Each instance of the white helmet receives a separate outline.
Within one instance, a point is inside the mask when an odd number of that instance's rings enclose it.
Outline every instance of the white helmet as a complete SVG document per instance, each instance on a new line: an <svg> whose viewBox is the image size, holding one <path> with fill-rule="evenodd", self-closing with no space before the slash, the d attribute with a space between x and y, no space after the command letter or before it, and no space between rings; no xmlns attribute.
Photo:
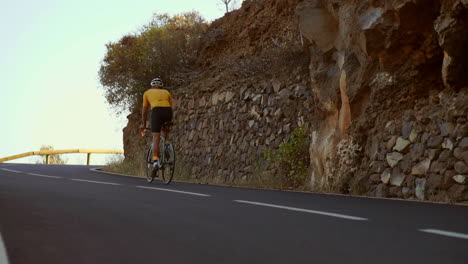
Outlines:
<svg viewBox="0 0 468 264"><path fill-rule="evenodd" d="M152 88L153 87L157 86L159 87L163 87L164 85L161 79L159 77L157 78L153 79L150 84Z"/></svg>

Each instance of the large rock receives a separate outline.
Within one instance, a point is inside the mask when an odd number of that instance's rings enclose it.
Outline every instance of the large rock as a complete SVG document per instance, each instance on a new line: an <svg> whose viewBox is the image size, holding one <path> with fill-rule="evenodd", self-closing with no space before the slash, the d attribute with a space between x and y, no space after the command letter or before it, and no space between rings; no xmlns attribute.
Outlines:
<svg viewBox="0 0 468 264"><path fill-rule="evenodd" d="M397 165L399 161L403 159L403 155L401 153L397 152L391 152L393 153L388 153L386 157L387 162L392 168L396 166Z"/></svg>
<svg viewBox="0 0 468 264"><path fill-rule="evenodd" d="M387 185L382 183L378 185L375 191L375 196L380 198L384 198L388 196L388 189Z"/></svg>
<svg viewBox="0 0 468 264"><path fill-rule="evenodd" d="M452 155L452 153L449 149L445 149L439 156L439 161L444 162L448 160Z"/></svg>
<svg viewBox="0 0 468 264"><path fill-rule="evenodd" d="M425 198L425 191L426 179L422 178L422 179L417 178L419 179L416 179L416 184L415 193L416 197L420 200L424 200Z"/></svg>
<svg viewBox="0 0 468 264"><path fill-rule="evenodd" d="M408 198L411 197L411 189L407 187L403 187L402 190L402 194L404 198Z"/></svg>
<svg viewBox="0 0 468 264"><path fill-rule="evenodd" d="M398 137L396 144L393 149L393 150L397 150L395 151L406 153L411 143L410 141L405 139L401 137Z"/></svg>
<svg viewBox="0 0 468 264"><path fill-rule="evenodd" d="M338 35L338 22L328 11L328 10L317 1L312 0L308 0L303 2L296 7L296 12L299 17L299 27L302 34L311 42L315 43L322 52L326 52L333 48L336 39Z"/></svg>
<svg viewBox="0 0 468 264"><path fill-rule="evenodd" d="M453 180L458 183L463 184L464 184L468 181L466 180L468 176L464 175L455 175L454 177L453 175Z"/></svg>
<svg viewBox="0 0 468 264"><path fill-rule="evenodd" d="M425 175L430 167L431 163L431 160L429 159L425 159L417 164L412 168L412 172L410 172L414 175L419 175L417 176Z"/></svg>
<svg viewBox="0 0 468 264"><path fill-rule="evenodd" d="M456 138L463 137L464 137L468 136L468 124L458 124L452 136Z"/></svg>
<svg viewBox="0 0 468 264"><path fill-rule="evenodd" d="M424 154L425 148L424 144L420 143L415 143L417 144L412 145L410 153L412 161L415 162L419 160L419 158L423 156Z"/></svg>
<svg viewBox="0 0 468 264"><path fill-rule="evenodd" d="M415 185L416 177L410 174L406 177L404 184L406 186L412 190L415 189L416 183Z"/></svg>
<svg viewBox="0 0 468 264"><path fill-rule="evenodd" d="M458 159L459 160L464 161L467 165L468 163L468 150L463 152L461 148L456 148L454 151L454 157Z"/></svg>
<svg viewBox="0 0 468 264"><path fill-rule="evenodd" d="M412 143L415 143L418 139L419 133L414 129L413 129L410 134L409 139Z"/></svg>
<svg viewBox="0 0 468 264"><path fill-rule="evenodd" d="M468 167L463 161L460 161L456 162L454 167L457 172L461 174L468 174Z"/></svg>
<svg viewBox="0 0 468 264"><path fill-rule="evenodd" d="M468 81L466 77L466 68L468 64L467 59L468 55L466 49L468 45L468 22L466 18L468 15L468 9L462 6L457 2L458 5L453 5L453 9L452 12L445 12L441 14L434 24L435 29L439 37L439 44L444 50L444 58L442 70L442 77L445 85L450 88L459 88L467 85Z"/></svg>
<svg viewBox="0 0 468 264"><path fill-rule="evenodd" d="M443 174L445 171L447 167L447 162L437 161L433 161L430 166L430 170L428 170L432 173L439 173Z"/></svg>
<svg viewBox="0 0 468 264"><path fill-rule="evenodd" d="M438 159L439 155L441 152L441 150L439 149L428 149L427 151L426 149L426 153L425 151L427 157L432 161Z"/></svg>
<svg viewBox="0 0 468 264"><path fill-rule="evenodd" d="M404 139L408 139L409 137L413 127L413 123L407 121L403 123L402 130L402 136Z"/></svg>
<svg viewBox="0 0 468 264"><path fill-rule="evenodd" d="M443 141L443 137L441 136L433 136L429 138L427 142L427 146L430 148L439 148L441 145Z"/></svg>
<svg viewBox="0 0 468 264"><path fill-rule="evenodd" d="M443 177L442 175L436 174L432 174L427 178L426 185L429 189L430 189L434 190L438 188L442 185Z"/></svg>
<svg viewBox="0 0 468 264"><path fill-rule="evenodd" d="M410 174L412 169L413 163L410 154L406 154L403 158L399 163L399 167L404 174Z"/></svg>
<svg viewBox="0 0 468 264"><path fill-rule="evenodd" d="M442 145L443 148L446 149L453 150L454 145L452 141L449 139L445 139L443 144Z"/></svg>
<svg viewBox="0 0 468 264"><path fill-rule="evenodd" d="M406 175L401 172L398 168L394 168L392 171L391 177L390 181L391 185L396 186L401 186L406 177Z"/></svg>
<svg viewBox="0 0 468 264"><path fill-rule="evenodd" d="M389 188L388 192L388 196L390 197L394 197L399 198L403 197L402 190L403 189L399 186L393 186Z"/></svg>
<svg viewBox="0 0 468 264"><path fill-rule="evenodd" d="M455 182L453 178L453 177L457 175L457 172L453 170L447 170L444 174L443 180L441 186L442 189L446 190L450 188Z"/></svg>
<svg viewBox="0 0 468 264"><path fill-rule="evenodd" d="M449 194L453 201L457 202L466 201L468 200L468 186L466 185L455 184L448 190Z"/></svg>
<svg viewBox="0 0 468 264"><path fill-rule="evenodd" d="M390 169L386 169L381 175L381 180L384 184L388 184L392 175Z"/></svg>
<svg viewBox="0 0 468 264"><path fill-rule="evenodd" d="M453 123L452 123L445 122L438 125L440 130L440 132L442 137L446 137L448 136L454 131L455 127Z"/></svg>
<svg viewBox="0 0 468 264"><path fill-rule="evenodd" d="M463 150L468 150L468 137L466 137L462 139L458 146L460 148Z"/></svg>
<svg viewBox="0 0 468 264"><path fill-rule="evenodd" d="M421 143L426 144L430 137L430 133L426 132L424 132L421 137Z"/></svg>
<svg viewBox="0 0 468 264"><path fill-rule="evenodd" d="M398 136L397 138L397 136L393 136L387 141L386 145L386 149L389 151L393 150L392 149L395 145L397 141Z"/></svg>

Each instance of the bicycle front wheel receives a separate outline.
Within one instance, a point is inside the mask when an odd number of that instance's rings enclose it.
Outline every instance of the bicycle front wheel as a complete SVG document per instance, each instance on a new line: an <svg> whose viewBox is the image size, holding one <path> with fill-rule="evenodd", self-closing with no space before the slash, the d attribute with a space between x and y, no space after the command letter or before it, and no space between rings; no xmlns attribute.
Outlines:
<svg viewBox="0 0 468 264"><path fill-rule="evenodd" d="M167 185L168 184L172 181L174 175L175 167L175 162L176 160L174 148L171 142L170 144L165 144L164 151L164 158L163 167L161 170L161 174L163 182Z"/></svg>
<svg viewBox="0 0 468 264"><path fill-rule="evenodd" d="M153 150L151 144L148 148L146 157L144 165L145 172L147 181L149 183L153 182L154 178L153 171L152 173L153 167L153 162L152 158L153 158L152 154Z"/></svg>

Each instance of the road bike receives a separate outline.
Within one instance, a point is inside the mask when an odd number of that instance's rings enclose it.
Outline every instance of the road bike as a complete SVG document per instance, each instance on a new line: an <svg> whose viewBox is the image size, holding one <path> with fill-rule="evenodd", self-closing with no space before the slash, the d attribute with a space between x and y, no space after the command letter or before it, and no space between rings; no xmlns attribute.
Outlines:
<svg viewBox="0 0 468 264"><path fill-rule="evenodd" d="M168 142L163 136L160 136L160 155L158 165L157 163L158 168L157 172L153 174L153 143L151 138L146 151L146 155L144 164L146 177L148 183L152 183L155 177L160 177L163 183L167 185L171 183L174 175L175 167L176 156L175 155L174 146L172 142ZM171 127L174 123L167 123L163 125L163 129L169 132ZM150 129L146 128L145 131L150 131Z"/></svg>

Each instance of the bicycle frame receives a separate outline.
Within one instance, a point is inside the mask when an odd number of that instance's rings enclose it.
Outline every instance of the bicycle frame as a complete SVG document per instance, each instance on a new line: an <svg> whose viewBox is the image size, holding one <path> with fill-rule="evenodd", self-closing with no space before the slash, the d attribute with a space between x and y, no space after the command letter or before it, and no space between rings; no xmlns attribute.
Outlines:
<svg viewBox="0 0 468 264"><path fill-rule="evenodd" d="M154 137L151 137L151 140L148 141L147 150L147 155L145 161L146 163L145 168L148 182L151 183L155 177L150 171L155 165L161 173L161 178L165 184L169 184L172 180L174 174L175 168L175 155L173 143L169 143L167 139L160 134L159 155L159 161L156 166L152 158L153 156L153 149L154 143L153 141ZM151 168L147 165L152 164ZM145 129L146 132L150 129ZM169 169L168 171L165 169Z"/></svg>
<svg viewBox="0 0 468 264"><path fill-rule="evenodd" d="M165 150L167 146L167 142L166 138L161 135L160 138L160 146L159 145L160 155L159 160L165 160ZM153 143L154 138L152 136L151 139L148 143L148 149L149 147L154 154L153 145L154 147L154 141ZM150 128L145 128L146 133L147 132L151 132ZM163 165L164 164L160 163L159 162L158 166L160 169ZM162 149L161 147L162 145L163 147Z"/></svg>

